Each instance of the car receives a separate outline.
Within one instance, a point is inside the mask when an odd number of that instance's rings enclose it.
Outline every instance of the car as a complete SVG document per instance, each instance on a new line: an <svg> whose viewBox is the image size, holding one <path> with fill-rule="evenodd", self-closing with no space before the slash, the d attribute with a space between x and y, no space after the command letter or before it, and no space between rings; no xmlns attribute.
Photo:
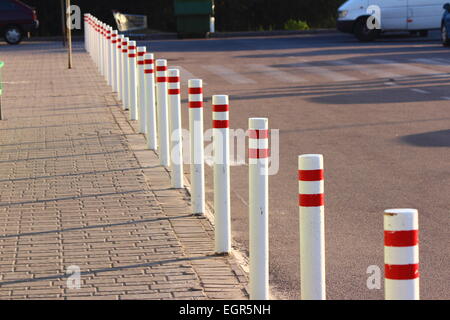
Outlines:
<svg viewBox="0 0 450 320"><path fill-rule="evenodd" d="M439 30L441 27L442 7L446 0L347 0L338 10L337 29L343 32L352 33L361 41L373 41L382 33L394 31L407 31L411 33L418 33L422 36L427 36L429 30ZM374 28L368 23L369 17L375 17L379 24Z"/></svg>
<svg viewBox="0 0 450 320"><path fill-rule="evenodd" d="M444 12L441 23L441 28L442 42L443 46L450 46L450 3L446 3L443 8L444 8Z"/></svg>
<svg viewBox="0 0 450 320"><path fill-rule="evenodd" d="M20 43L26 33L35 30L39 27L39 21L35 10L18 0L0 0L0 33L9 44L14 45Z"/></svg>

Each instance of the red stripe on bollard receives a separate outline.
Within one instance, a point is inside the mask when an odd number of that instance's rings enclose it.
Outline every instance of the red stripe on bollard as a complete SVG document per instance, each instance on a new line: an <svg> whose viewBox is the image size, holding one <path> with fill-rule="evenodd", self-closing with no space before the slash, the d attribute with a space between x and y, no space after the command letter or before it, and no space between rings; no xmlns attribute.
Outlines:
<svg viewBox="0 0 450 320"><path fill-rule="evenodd" d="M213 120L213 128L228 128L229 126L229 120Z"/></svg>
<svg viewBox="0 0 450 320"><path fill-rule="evenodd" d="M180 89L168 89L168 93L169 95L173 95L180 94Z"/></svg>
<svg viewBox="0 0 450 320"><path fill-rule="evenodd" d="M127 56L130 58L132 58L136 57L136 54L131 53Z"/></svg>
<svg viewBox="0 0 450 320"><path fill-rule="evenodd" d="M157 78L157 82L167 82L167 77L157 77L156 80ZM158 71L160 71L159 69Z"/></svg>
<svg viewBox="0 0 450 320"><path fill-rule="evenodd" d="M167 66L157 66L156 69L156 71L167 71Z"/></svg>
<svg viewBox="0 0 450 320"><path fill-rule="evenodd" d="M201 88L189 88L188 90L188 94L201 94L203 93L203 89Z"/></svg>
<svg viewBox="0 0 450 320"><path fill-rule="evenodd" d="M203 106L203 102L201 101L190 101L189 104L189 108L202 108Z"/></svg>
<svg viewBox="0 0 450 320"><path fill-rule="evenodd" d="M168 82L171 83L176 83L180 82L180 77L168 77Z"/></svg>
<svg viewBox="0 0 450 320"><path fill-rule="evenodd" d="M323 206L324 204L324 194L299 194L299 205L303 207L316 207Z"/></svg>
<svg viewBox="0 0 450 320"><path fill-rule="evenodd" d="M249 149L249 158L252 159L260 159L269 158L270 156L270 150L268 149Z"/></svg>
<svg viewBox="0 0 450 320"><path fill-rule="evenodd" d="M269 130L248 130L248 137L252 139L265 139L269 138Z"/></svg>
<svg viewBox="0 0 450 320"><path fill-rule="evenodd" d="M392 265L386 264L385 267L385 278L387 279L398 280L409 280L419 278L419 264L397 265Z"/></svg>
<svg viewBox="0 0 450 320"><path fill-rule="evenodd" d="M152 59L146 59L148 60L144 60L144 64L153 64L154 62L154 60Z"/></svg>
<svg viewBox="0 0 450 320"><path fill-rule="evenodd" d="M213 105L213 112L228 112L229 110L229 105Z"/></svg>
<svg viewBox="0 0 450 320"><path fill-rule="evenodd" d="M385 246L402 247L414 246L418 244L419 240L419 231L417 230L409 230L405 231L384 231L384 234Z"/></svg>
<svg viewBox="0 0 450 320"><path fill-rule="evenodd" d="M144 70L144 73L149 74L154 73L154 70L150 69L146 70Z"/></svg>
<svg viewBox="0 0 450 320"><path fill-rule="evenodd" d="M319 181L324 180L324 170L299 170L298 173L298 177L299 181Z"/></svg>

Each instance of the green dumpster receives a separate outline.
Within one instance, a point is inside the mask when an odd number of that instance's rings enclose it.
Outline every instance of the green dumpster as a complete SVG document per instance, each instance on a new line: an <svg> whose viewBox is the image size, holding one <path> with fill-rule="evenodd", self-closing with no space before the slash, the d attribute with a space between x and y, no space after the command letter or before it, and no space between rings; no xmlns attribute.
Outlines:
<svg viewBox="0 0 450 320"><path fill-rule="evenodd" d="M208 35L210 31L210 25L214 7L213 0L174 0L175 15L177 22L177 30L179 37L185 38L188 37L204 37Z"/></svg>
<svg viewBox="0 0 450 320"><path fill-rule="evenodd" d="M2 101L1 101L3 85L2 78L2 69L4 65L4 64L1 60L0 62L0 120L2 120L2 111L1 109L2 105Z"/></svg>

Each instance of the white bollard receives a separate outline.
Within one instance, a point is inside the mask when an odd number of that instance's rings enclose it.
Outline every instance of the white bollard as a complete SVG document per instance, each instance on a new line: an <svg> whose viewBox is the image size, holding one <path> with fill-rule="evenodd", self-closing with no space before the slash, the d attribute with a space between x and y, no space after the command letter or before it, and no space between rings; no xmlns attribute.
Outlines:
<svg viewBox="0 0 450 320"><path fill-rule="evenodd" d="M118 35L117 39L116 48L116 79L115 77L117 92L117 96L121 101L122 95L122 76L123 71L122 62L122 49L123 35Z"/></svg>
<svg viewBox="0 0 450 320"><path fill-rule="evenodd" d="M103 43L104 33L103 26L101 22L99 22L99 58L100 72L102 76L104 75L104 71L103 56Z"/></svg>
<svg viewBox="0 0 450 320"><path fill-rule="evenodd" d="M107 65L107 57L108 53L107 46L107 27L105 23L102 23L103 32L102 43L102 54L103 70L103 74L106 81L107 81L108 72Z"/></svg>
<svg viewBox="0 0 450 320"><path fill-rule="evenodd" d="M105 75L105 79L109 86L109 48L108 44L109 42L108 37L110 37L110 34L108 34L108 27L105 23L105 27L104 46L104 59L105 67L104 65Z"/></svg>
<svg viewBox="0 0 450 320"><path fill-rule="evenodd" d="M106 41L107 47L107 74L108 78L107 79L108 85L112 86L112 27L108 26L107 29L107 43Z"/></svg>
<svg viewBox="0 0 450 320"><path fill-rule="evenodd" d="M146 123L147 145L150 150L156 150L157 148L156 106L155 101L155 91L154 68L154 55L149 53L144 55L144 64L145 86L145 109Z"/></svg>
<svg viewBox="0 0 450 320"><path fill-rule="evenodd" d="M180 78L180 73L178 69L168 69L168 90L170 114L170 131L171 167L172 170L171 175L172 188L184 188L183 175L184 177L183 168L182 139L181 114Z"/></svg>
<svg viewBox="0 0 450 320"><path fill-rule="evenodd" d="M415 209L390 209L384 211L384 241L385 279L385 300L420 300L419 287L419 250L418 246L419 242L418 232L418 211Z"/></svg>
<svg viewBox="0 0 450 320"><path fill-rule="evenodd" d="M200 215L204 215L205 211L205 184L204 161L204 140L203 117L203 96L202 79L192 79L188 81L189 105L189 123L190 145L190 163L192 210L193 214Z"/></svg>
<svg viewBox="0 0 450 320"><path fill-rule="evenodd" d="M84 33L84 47L87 52L89 51L88 46L88 15L86 12L83 16L84 23L83 27Z"/></svg>
<svg viewBox="0 0 450 320"><path fill-rule="evenodd" d="M325 270L325 247L324 224L324 190L323 167L323 156L319 154L306 154L298 157L299 200L300 247L300 264L301 286L301 300L326 300Z"/></svg>
<svg viewBox="0 0 450 320"><path fill-rule="evenodd" d="M250 299L255 300L269 300L269 236L268 232L269 224L268 215L269 217L268 172L269 151L268 134L268 118L249 118L249 149L248 151L249 157L249 247L250 269L249 273Z"/></svg>
<svg viewBox="0 0 450 320"><path fill-rule="evenodd" d="M137 88L137 62L136 45L136 41L130 41L128 47L129 69L129 100L130 120L137 120L137 105L138 101Z"/></svg>
<svg viewBox="0 0 450 320"><path fill-rule="evenodd" d="M137 72L138 84L137 88L138 94L137 113L137 117L139 120L139 133L145 133L146 129L145 100L145 88L144 65L144 55L146 52L146 47L137 47Z"/></svg>
<svg viewBox="0 0 450 320"><path fill-rule="evenodd" d="M168 167L170 164L169 129L168 91L167 78L167 60L163 59L157 59L156 62L156 71L157 93L157 104L158 126L159 150L160 164Z"/></svg>
<svg viewBox="0 0 450 320"><path fill-rule="evenodd" d="M212 100L213 108L212 112L213 122L213 139L214 161L214 200L215 222L215 249L216 253L229 253L231 250L231 235L230 200L230 176L229 153L230 149L229 134L229 103L227 95L214 95Z"/></svg>
<svg viewBox="0 0 450 320"><path fill-rule="evenodd" d="M97 53L96 58L97 66L99 70L100 73L101 71L101 37L102 39L101 30L101 26L99 21L97 19L97 34L96 39L97 45Z"/></svg>
<svg viewBox="0 0 450 320"><path fill-rule="evenodd" d="M122 86L123 90L122 95L123 110L129 110L129 73L128 68L129 70L128 55L128 44L129 42L127 37L125 37L123 42L122 43L122 66L123 70L122 74Z"/></svg>
<svg viewBox="0 0 450 320"><path fill-rule="evenodd" d="M118 34L117 30L112 30L111 37L111 83L113 91L114 92L118 92L117 83L117 50Z"/></svg>

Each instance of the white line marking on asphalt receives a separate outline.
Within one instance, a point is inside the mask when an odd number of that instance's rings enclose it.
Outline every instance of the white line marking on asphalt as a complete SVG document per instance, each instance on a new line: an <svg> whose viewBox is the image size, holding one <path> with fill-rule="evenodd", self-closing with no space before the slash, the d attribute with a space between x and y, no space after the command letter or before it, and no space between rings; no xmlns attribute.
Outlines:
<svg viewBox="0 0 450 320"><path fill-rule="evenodd" d="M287 72L282 71L276 68L265 65L257 64L250 64L249 67L255 71L277 79L278 81L283 82L288 82L292 83L301 82L305 82L306 80L293 75Z"/></svg>
<svg viewBox="0 0 450 320"><path fill-rule="evenodd" d="M416 72L418 74L436 75L440 73L433 70L421 67L415 66L410 64L398 63L391 60L379 59L371 59L370 61L378 64L382 64L386 67L391 67L401 69L403 70Z"/></svg>
<svg viewBox="0 0 450 320"><path fill-rule="evenodd" d="M320 76L331 80L336 82L343 81L354 81L359 79L340 73L341 72L336 72L327 68L315 66L309 64L305 62L301 62L297 63L289 64L291 65L289 66L301 68L303 72L315 74Z"/></svg>
<svg viewBox="0 0 450 320"><path fill-rule="evenodd" d="M230 69L220 65L206 65L202 67L204 68L216 75L222 78L228 82L232 84L252 84L257 83L253 80L245 77Z"/></svg>
<svg viewBox="0 0 450 320"><path fill-rule="evenodd" d="M425 94L428 94L431 93L425 90L414 88L409 89L414 92Z"/></svg>
<svg viewBox="0 0 450 320"><path fill-rule="evenodd" d="M349 61L341 60L337 60L339 61L330 61L329 63L339 66L344 66L370 76L374 76L377 78L392 78L401 77L401 75L399 74L393 73L388 71L380 70L376 67L365 65L354 64Z"/></svg>

